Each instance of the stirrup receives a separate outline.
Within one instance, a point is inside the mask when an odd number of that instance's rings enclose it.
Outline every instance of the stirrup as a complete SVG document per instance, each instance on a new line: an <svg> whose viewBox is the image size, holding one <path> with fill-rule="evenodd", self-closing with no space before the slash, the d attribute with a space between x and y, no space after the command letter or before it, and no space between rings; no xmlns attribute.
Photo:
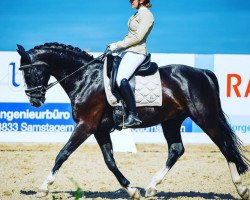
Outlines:
<svg viewBox="0 0 250 200"><path fill-rule="evenodd" d="M143 122L138 118L138 114L137 114L130 112L126 120L124 121L123 119L123 121L120 125L119 123L119 127L125 128L130 127L141 124Z"/></svg>

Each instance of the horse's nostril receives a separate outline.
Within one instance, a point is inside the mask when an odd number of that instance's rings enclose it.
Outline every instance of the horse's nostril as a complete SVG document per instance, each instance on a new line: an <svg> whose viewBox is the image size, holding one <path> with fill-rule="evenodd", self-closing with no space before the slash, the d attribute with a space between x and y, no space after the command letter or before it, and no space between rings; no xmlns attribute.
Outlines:
<svg viewBox="0 0 250 200"><path fill-rule="evenodd" d="M40 104L36 99L32 99L30 102L31 106L38 107L40 106Z"/></svg>

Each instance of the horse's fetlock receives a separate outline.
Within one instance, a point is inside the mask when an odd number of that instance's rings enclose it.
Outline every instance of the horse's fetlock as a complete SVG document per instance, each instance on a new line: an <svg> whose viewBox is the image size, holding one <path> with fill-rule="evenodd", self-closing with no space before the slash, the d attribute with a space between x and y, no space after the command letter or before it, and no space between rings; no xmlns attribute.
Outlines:
<svg viewBox="0 0 250 200"><path fill-rule="evenodd" d="M139 200L141 196L139 189L135 188L136 187L126 186L128 187L124 187L124 188L127 192L131 198L131 199L135 200Z"/></svg>
<svg viewBox="0 0 250 200"><path fill-rule="evenodd" d="M125 188L131 187L130 186L129 187L130 183L126 178L124 181L123 179L120 183L121 186Z"/></svg>
<svg viewBox="0 0 250 200"><path fill-rule="evenodd" d="M36 194L37 199L38 198L42 198L48 195L49 191L47 190L40 190L40 188Z"/></svg>
<svg viewBox="0 0 250 200"><path fill-rule="evenodd" d="M238 185L237 190L240 195L240 196L244 196L244 195L248 190L249 189L245 186L239 186Z"/></svg>

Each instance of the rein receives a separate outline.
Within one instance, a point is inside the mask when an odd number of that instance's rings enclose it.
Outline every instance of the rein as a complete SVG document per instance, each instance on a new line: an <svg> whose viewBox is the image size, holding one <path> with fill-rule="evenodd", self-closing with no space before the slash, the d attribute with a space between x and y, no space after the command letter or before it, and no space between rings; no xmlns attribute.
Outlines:
<svg viewBox="0 0 250 200"><path fill-rule="evenodd" d="M45 86L45 89L46 91L51 88L55 85L70 77L79 71L83 68L91 64L97 60L102 60L106 55L106 50L105 52L91 61L84 65L79 68L70 74L59 80L49 84L50 85Z"/></svg>
<svg viewBox="0 0 250 200"><path fill-rule="evenodd" d="M42 85L33 88L27 89L25 91L26 95L30 97L33 97L40 98L45 95L46 92L55 85L61 82L70 77L85 67L91 64L97 60L103 60L106 56L106 55L110 53L108 49L108 47L104 52L104 53L97 57L93 59L93 60L82 66L73 72L69 74L63 78L59 80L49 84L50 85L44 86L41 84ZM19 68L19 70L23 70L28 69L34 66L42 66L45 64L39 64L33 65L35 64L31 64L27 65L24 65ZM40 92L40 94L41 95L37 96L30 94L35 92Z"/></svg>

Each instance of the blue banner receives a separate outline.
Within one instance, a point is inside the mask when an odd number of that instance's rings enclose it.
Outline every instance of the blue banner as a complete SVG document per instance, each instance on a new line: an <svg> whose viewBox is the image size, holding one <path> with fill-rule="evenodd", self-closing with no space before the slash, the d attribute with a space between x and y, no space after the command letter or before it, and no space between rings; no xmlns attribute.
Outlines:
<svg viewBox="0 0 250 200"><path fill-rule="evenodd" d="M72 132L74 128L74 122L72 118L71 105L68 103L45 103L42 107L38 108L33 107L28 103L0 103L0 131L3 132L23 131L26 132Z"/></svg>

